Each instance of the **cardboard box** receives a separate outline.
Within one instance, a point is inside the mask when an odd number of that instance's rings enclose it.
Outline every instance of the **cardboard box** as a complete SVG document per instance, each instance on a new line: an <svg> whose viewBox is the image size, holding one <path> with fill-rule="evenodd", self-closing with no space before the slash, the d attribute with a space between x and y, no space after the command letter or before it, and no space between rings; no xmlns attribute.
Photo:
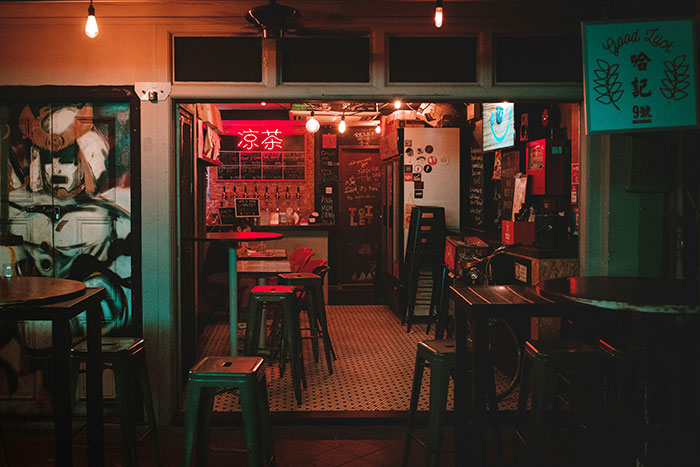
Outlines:
<svg viewBox="0 0 700 467"><path fill-rule="evenodd" d="M466 260L467 254L467 244L462 241L458 238L447 236L445 243L445 249L444 260L447 266L451 271L459 273L463 267L459 265Z"/></svg>
<svg viewBox="0 0 700 467"><path fill-rule="evenodd" d="M487 255L489 248L488 244L475 237L465 237L464 241L457 237L451 237L447 236L445 244L445 252L444 261L449 269L459 275L463 273L466 263L473 259L475 256L479 257Z"/></svg>
<svg viewBox="0 0 700 467"><path fill-rule="evenodd" d="M502 243L509 245L517 243L525 245L530 245L534 243L535 239L535 222L526 222L502 220Z"/></svg>

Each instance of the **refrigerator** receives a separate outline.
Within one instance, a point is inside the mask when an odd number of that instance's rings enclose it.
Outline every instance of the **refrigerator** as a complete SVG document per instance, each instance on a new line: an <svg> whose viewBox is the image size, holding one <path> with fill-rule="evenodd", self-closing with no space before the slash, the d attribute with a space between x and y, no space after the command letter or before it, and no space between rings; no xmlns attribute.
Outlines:
<svg viewBox="0 0 700 467"><path fill-rule="evenodd" d="M446 229L460 230L460 201L462 190L459 183L462 178L460 164L460 128L399 128L385 136L380 143L380 155L382 159L382 237L381 241L382 289L388 305L395 311L399 311L400 274L407 240L411 209L416 205L439 206L445 209ZM426 271L419 292L420 305L416 305L415 316L425 315L429 306L429 292L432 286L432 275Z"/></svg>

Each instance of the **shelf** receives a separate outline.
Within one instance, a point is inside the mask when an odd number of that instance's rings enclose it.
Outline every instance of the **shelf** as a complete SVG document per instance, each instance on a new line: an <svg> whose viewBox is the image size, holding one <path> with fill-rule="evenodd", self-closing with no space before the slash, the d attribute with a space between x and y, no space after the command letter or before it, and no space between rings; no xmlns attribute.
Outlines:
<svg viewBox="0 0 700 467"><path fill-rule="evenodd" d="M221 161L210 158L203 156L201 156L197 158L198 162L206 166L220 166L222 165Z"/></svg>

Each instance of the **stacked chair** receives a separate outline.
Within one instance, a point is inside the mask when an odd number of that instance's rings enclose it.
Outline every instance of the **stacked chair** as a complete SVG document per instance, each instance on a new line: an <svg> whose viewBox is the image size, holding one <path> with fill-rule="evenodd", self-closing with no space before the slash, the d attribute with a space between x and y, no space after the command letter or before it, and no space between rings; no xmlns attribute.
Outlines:
<svg viewBox="0 0 700 467"><path fill-rule="evenodd" d="M442 262L445 246L445 213L443 207L427 206L414 206L411 213L405 255L401 275L401 290L400 303L402 318L402 324L407 324L407 332L411 330L415 313L416 305L423 305L429 309L433 286L432 281L432 269L434 264Z"/></svg>

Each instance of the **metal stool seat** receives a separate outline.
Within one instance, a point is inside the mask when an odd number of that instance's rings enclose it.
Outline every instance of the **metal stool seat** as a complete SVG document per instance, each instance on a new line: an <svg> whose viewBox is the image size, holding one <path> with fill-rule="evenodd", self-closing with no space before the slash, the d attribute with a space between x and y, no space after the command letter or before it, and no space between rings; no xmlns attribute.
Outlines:
<svg viewBox="0 0 700 467"><path fill-rule="evenodd" d="M415 368L409 410L408 426L404 449L403 466L408 465L412 438L428 449L430 467L439 465L443 438L449 382L449 378L453 375L456 359L455 343L454 339L424 341L418 342ZM414 434L415 416L417 410L423 373L427 362L430 367L430 394L428 430L428 440L427 445Z"/></svg>
<svg viewBox="0 0 700 467"><path fill-rule="evenodd" d="M547 410L550 403L555 403L555 377L560 374L565 374L565 381L572 384L574 391L572 407L577 415L578 426L591 426L592 422L597 422L596 411L598 407L599 389L601 381L599 350L591 347L579 340L560 340L558 341L526 341L525 346L525 358L523 362L522 380L517 409L515 429L516 438L515 451L519 443L528 444L524 435L524 416L528 398L532 392L532 414L530 441L532 460L535 465L542 465L544 461L544 448ZM579 378L571 378L572 373L578 373Z"/></svg>
<svg viewBox="0 0 700 467"><path fill-rule="evenodd" d="M279 285L273 286L258 286L252 287L250 292L247 316L247 322L245 338L245 355L254 355L258 353L257 343L261 332L263 332L264 314L260 310L262 304L269 303L280 303L282 309L283 347L280 371L284 372L285 353L289 356L295 395L298 404L301 405L301 396L302 384L306 388L298 310L296 304L296 287Z"/></svg>
<svg viewBox="0 0 700 467"><path fill-rule="evenodd" d="M149 427L142 439L150 435L153 444L157 465L161 465L155 416L145 354L144 339L131 337L107 337L102 337L101 353L103 362L106 368L110 368L114 372L116 398L124 448L125 462L126 466L134 466L138 465L136 427L144 410L145 410L146 423ZM82 342L70 350L73 361L72 393L75 398L80 363L87 361L88 353L87 342ZM143 400L143 407L137 408L135 395L139 393L134 386L138 376L140 383Z"/></svg>
<svg viewBox="0 0 700 467"><path fill-rule="evenodd" d="M248 457L250 466L274 465L274 452L263 357L206 357L189 370L184 427L182 467L190 467L196 438L196 449L197 465L205 465L209 448L214 397L218 390L239 390Z"/></svg>
<svg viewBox="0 0 700 467"><path fill-rule="evenodd" d="M303 300L302 305L307 312L310 336L301 338L311 339L314 359L317 363L319 357L318 340L323 339L326 362L329 374L333 374L332 360L336 360L336 355L332 345L328 330L326 312L323 293L323 280L321 276L313 273L286 273L278 275L278 284L282 285L302 287L301 299Z"/></svg>

